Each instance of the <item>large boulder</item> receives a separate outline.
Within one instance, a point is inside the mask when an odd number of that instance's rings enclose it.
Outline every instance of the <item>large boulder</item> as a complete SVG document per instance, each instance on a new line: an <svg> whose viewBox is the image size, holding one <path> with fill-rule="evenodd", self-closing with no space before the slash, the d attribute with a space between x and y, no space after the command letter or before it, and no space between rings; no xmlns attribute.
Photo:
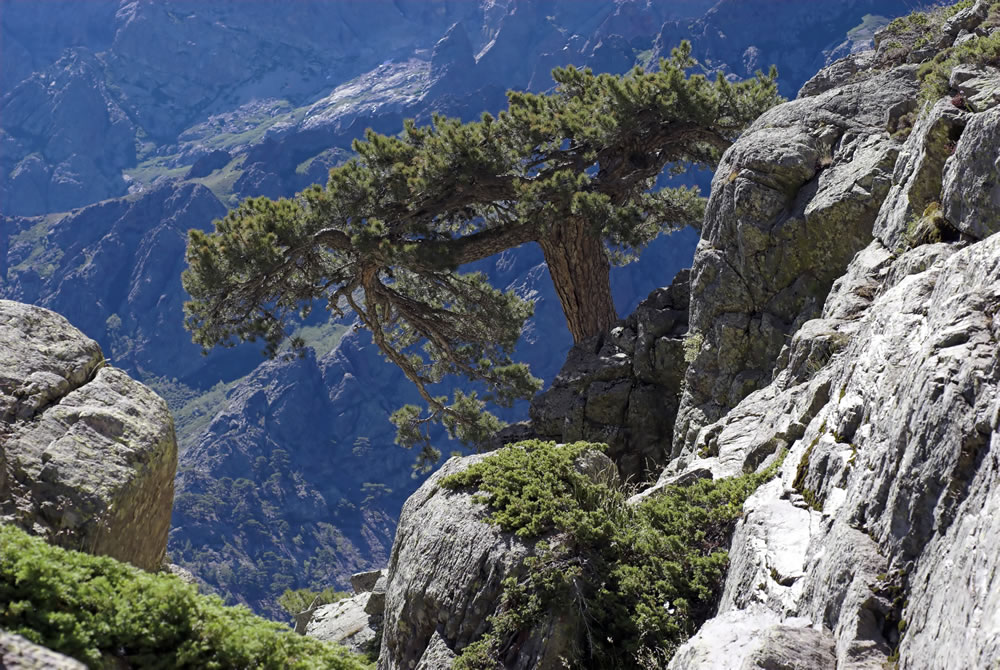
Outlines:
<svg viewBox="0 0 1000 670"><path fill-rule="evenodd" d="M147 388L106 363L98 345L70 325L62 316L41 308L0 299L0 520L17 524L63 547L112 556L152 571L163 562L170 520L177 455L172 419L164 401Z"/></svg>
<svg viewBox="0 0 1000 670"><path fill-rule="evenodd" d="M452 658L491 629L491 617L501 611L504 580L525 575L527 558L536 554L536 542L505 531L488 521L489 509L475 490L442 488L441 479L465 470L486 456L452 457L411 496L403 507L388 569L383 635L378 667L382 670L441 669L450 668ZM516 670L573 667L582 630L579 611L551 611L504 652L504 667ZM595 480L618 477L612 462L600 452L587 452L575 462L578 471ZM559 542L559 537L546 537L553 546Z"/></svg>
<svg viewBox="0 0 1000 670"><path fill-rule="evenodd" d="M763 114L724 155L713 181L702 234L691 272L690 342L698 345L687 373L674 434L673 456L690 452L702 427L720 418L750 393L769 384L775 362L787 338L804 322L817 316L834 280L841 276L853 256L872 240L872 229L881 204L889 193L900 142L891 135L900 117L912 107L917 88L914 66L904 66L781 105Z"/></svg>

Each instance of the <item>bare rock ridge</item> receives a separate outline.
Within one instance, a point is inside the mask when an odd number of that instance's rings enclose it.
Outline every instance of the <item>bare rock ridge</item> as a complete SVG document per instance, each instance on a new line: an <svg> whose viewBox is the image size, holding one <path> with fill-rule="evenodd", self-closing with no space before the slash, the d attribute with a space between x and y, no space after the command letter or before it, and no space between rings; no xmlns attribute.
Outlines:
<svg viewBox="0 0 1000 670"><path fill-rule="evenodd" d="M906 669L995 667L1000 654L1000 263L1000 97L994 94L998 65L957 64L950 72L948 94L929 102L915 64L956 43L996 38L1000 6L980 0L939 25L925 42L882 33L873 52L852 55L821 71L794 100L768 112L725 154L716 176L693 268L591 348L574 350L552 388L534 401L531 422L508 435L607 441L617 461L629 468L650 457L667 463L658 482L638 497L652 496L667 484L759 472L783 456L777 475L748 498L731 542L729 566L717 612L672 657L673 670L721 668ZM464 464L453 458L405 504L388 568L384 629L379 669L445 667L487 628L503 578L517 574L532 549L484 522L487 510L469 493L442 490L435 483ZM553 668L566 652L574 623L563 618L530 654L505 658L504 668ZM631 409L638 388L651 391L634 416ZM689 311L672 304L690 286Z"/></svg>
<svg viewBox="0 0 1000 670"><path fill-rule="evenodd" d="M107 365L98 345L71 326L65 318L45 309L0 299L0 522L17 524L61 546L110 556L148 570L158 569L164 558L171 513L177 456L172 419L163 400L123 372Z"/></svg>
<svg viewBox="0 0 1000 670"><path fill-rule="evenodd" d="M683 269L675 278L671 286L654 290L634 311L606 336L573 348L559 374L548 389L534 398L531 405L531 429L539 438L567 442L585 439L609 444L609 453L623 476L640 479L665 465L670 453L663 446L669 445L680 396L684 358L684 336L688 329L689 272Z"/></svg>

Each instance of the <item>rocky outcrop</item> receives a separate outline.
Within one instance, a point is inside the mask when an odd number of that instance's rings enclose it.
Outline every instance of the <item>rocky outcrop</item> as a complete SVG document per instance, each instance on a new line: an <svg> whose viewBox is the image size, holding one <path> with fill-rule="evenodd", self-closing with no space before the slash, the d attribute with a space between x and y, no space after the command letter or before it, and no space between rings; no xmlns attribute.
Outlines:
<svg viewBox="0 0 1000 670"><path fill-rule="evenodd" d="M769 381L740 400L730 411L687 435L688 443L664 473L663 482L688 477L720 477L758 469L787 451L779 476L749 498L732 542L730 567L717 616L675 654L671 669L727 667L878 668L987 668L1000 656L998 583L1000 534L1000 320L1000 236L991 192L997 181L996 107L965 107L949 97L923 108L891 168L892 182L872 224L873 240L854 256L811 319L794 325L774 361ZM788 639L792 628L813 641L782 645L781 661L760 662L773 640ZM753 243L755 230L749 227L728 247L731 251ZM718 359L728 354L724 341L716 340ZM730 277L738 292L745 290L742 278ZM695 288L691 315L700 312Z"/></svg>
<svg viewBox="0 0 1000 670"><path fill-rule="evenodd" d="M338 643L358 653L363 653L370 649L376 638L376 629L369 624L370 616L366 609L372 593L362 593L337 602L321 606L311 613L310 620L305 626L304 635L321 640Z"/></svg>
<svg viewBox="0 0 1000 670"><path fill-rule="evenodd" d="M7 670L85 670L86 666L78 661L35 644L21 636L13 634L0 630L0 669Z"/></svg>
<svg viewBox="0 0 1000 670"><path fill-rule="evenodd" d="M172 502L177 456L172 419L163 400L121 371L107 365L97 344L72 327L66 319L46 309L0 300L0 519L19 525L61 546L111 556L151 571L159 567L164 557Z"/></svg>
<svg viewBox="0 0 1000 670"><path fill-rule="evenodd" d="M421 660L436 633L443 638L452 653L480 638L488 630L486 618L496 610L502 591L502 580L516 571L532 550L511 534L503 533L486 522L486 506L474 501L472 494L440 488L439 480L481 460L482 455L450 459L408 499L401 514L388 570L389 575L380 665L385 670L414 668Z"/></svg>
<svg viewBox="0 0 1000 670"><path fill-rule="evenodd" d="M685 363L684 336L688 330L689 272L684 270L677 274L671 286L655 290L618 326L606 336L578 345L572 349L562 369L548 389L534 398L531 405L531 429L542 438L563 442L582 440L606 443L609 447L608 455L615 461L622 475L640 480L661 468L667 460Z"/></svg>
<svg viewBox="0 0 1000 670"><path fill-rule="evenodd" d="M336 642L358 653L368 653L377 652L381 641L387 571L383 569L358 573L351 576L351 583L356 595L333 603L311 608L296 616L295 627L296 632L325 641Z"/></svg>
<svg viewBox="0 0 1000 670"><path fill-rule="evenodd" d="M483 455L451 458L404 504L388 569L384 627L378 667L383 670L418 668L449 668L452 657L491 629L490 617L499 612L504 580L524 574L526 559L536 553L536 545L487 522L488 507L478 499L476 491L444 489L440 479L464 470L483 459ZM572 667L581 630L578 611L552 611L504 652L504 667L514 669ZM589 452L574 465L580 472L592 478L606 478L615 468L607 457L597 452ZM558 542L558 538L548 537L548 542Z"/></svg>
<svg viewBox="0 0 1000 670"><path fill-rule="evenodd" d="M842 275L852 257L871 241L874 221L893 183L893 169L902 144L890 134L897 117L912 106L918 88L913 67L903 66L858 82L781 105L762 115L724 156L715 175L701 238L691 272L690 338L700 345L686 374L684 392L674 431L674 457L689 452L703 426L721 417L747 395L770 382L773 366L788 336L819 312L833 281Z"/></svg>
<svg viewBox="0 0 1000 670"><path fill-rule="evenodd" d="M748 397L712 430L718 455L705 461L737 461L743 468L754 467L758 445L789 448L781 478L762 488L748 501L731 550L732 562L720 609L724 621L763 605L779 625L802 618L833 636L838 667L880 668L897 648L901 667L986 667L1000 652L1000 631L988 622L999 610L993 596L998 565L993 547L1000 539L992 510L1000 503L1000 346L1000 235L969 246L941 244L918 247L894 259L877 241L851 265L855 281L844 281L828 303L823 322L811 322L793 340L789 357L815 361L805 379L786 367L772 385ZM851 320L850 332L829 362L806 354L839 317ZM872 303L852 316L836 309L844 296L865 288L870 276L883 277ZM680 651L672 668L713 667L684 660ZM798 422L800 438L788 440L789 414ZM753 439L739 437L739 427L752 417ZM781 413L782 407L801 407L805 411Z"/></svg>

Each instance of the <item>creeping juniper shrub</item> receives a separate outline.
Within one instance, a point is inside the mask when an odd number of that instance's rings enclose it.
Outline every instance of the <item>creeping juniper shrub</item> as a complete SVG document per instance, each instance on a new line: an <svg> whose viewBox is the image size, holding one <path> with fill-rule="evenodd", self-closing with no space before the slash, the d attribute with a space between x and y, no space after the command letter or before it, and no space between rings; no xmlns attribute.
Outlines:
<svg viewBox="0 0 1000 670"><path fill-rule="evenodd" d="M519 636L540 622L549 611L582 611L580 666L598 668L639 668L645 658L670 656L712 614L720 595L728 563L728 544L745 499L777 470L777 463L761 473L720 480L704 480L685 486L670 486L639 505L628 505L622 488L593 481L574 468L574 462L587 451L605 446L579 442L565 446L529 440L500 450L466 470L441 480L444 488L478 488L477 498L491 507L490 522L525 539L542 539L523 571L505 580L503 597L488 634L462 651L455 670L478 670L501 667L499 660L517 645Z"/></svg>
<svg viewBox="0 0 1000 670"><path fill-rule="evenodd" d="M170 575L150 574L116 560L53 547L13 526L0 526L0 627L99 669L118 659L135 669L181 669L218 670L242 668L316 670L362 670L371 666L342 647L299 636L279 624L259 618L243 607L226 607L218 597L198 594L195 588Z"/></svg>

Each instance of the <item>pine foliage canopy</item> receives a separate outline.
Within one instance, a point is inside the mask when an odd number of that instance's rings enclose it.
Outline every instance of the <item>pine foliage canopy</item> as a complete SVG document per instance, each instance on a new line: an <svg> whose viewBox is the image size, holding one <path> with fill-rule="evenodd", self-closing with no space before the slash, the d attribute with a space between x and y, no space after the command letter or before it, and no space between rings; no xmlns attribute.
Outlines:
<svg viewBox="0 0 1000 670"><path fill-rule="evenodd" d="M424 457L436 457L427 440L427 421L441 420L452 436L470 444L484 441L503 424L483 409L487 401L506 406L537 391L540 382L510 356L533 306L510 291L497 290L482 273L460 271L462 266L532 241L541 245L573 337L577 342L612 327L617 318L610 292L609 262L627 262L661 232L700 223L705 204L694 188L653 188L664 168L714 167L725 149L759 114L779 101L774 71L737 83L687 73L695 64L685 42L652 73L636 68L622 77L568 67L553 71L557 87L548 94L509 92L507 110L469 124L436 115L426 128L407 120L399 136L370 132L353 146L357 157L332 170L327 186L315 185L290 199L249 198L216 224L214 232L191 231L183 282L192 299L187 305L187 326L203 347L261 340L273 356L298 317L305 317L317 300L338 316L353 311L387 359L399 366L420 392L428 411L408 405L394 415L401 444L425 444ZM451 374L477 381L483 393L456 391L452 398L435 396L429 388Z"/></svg>

